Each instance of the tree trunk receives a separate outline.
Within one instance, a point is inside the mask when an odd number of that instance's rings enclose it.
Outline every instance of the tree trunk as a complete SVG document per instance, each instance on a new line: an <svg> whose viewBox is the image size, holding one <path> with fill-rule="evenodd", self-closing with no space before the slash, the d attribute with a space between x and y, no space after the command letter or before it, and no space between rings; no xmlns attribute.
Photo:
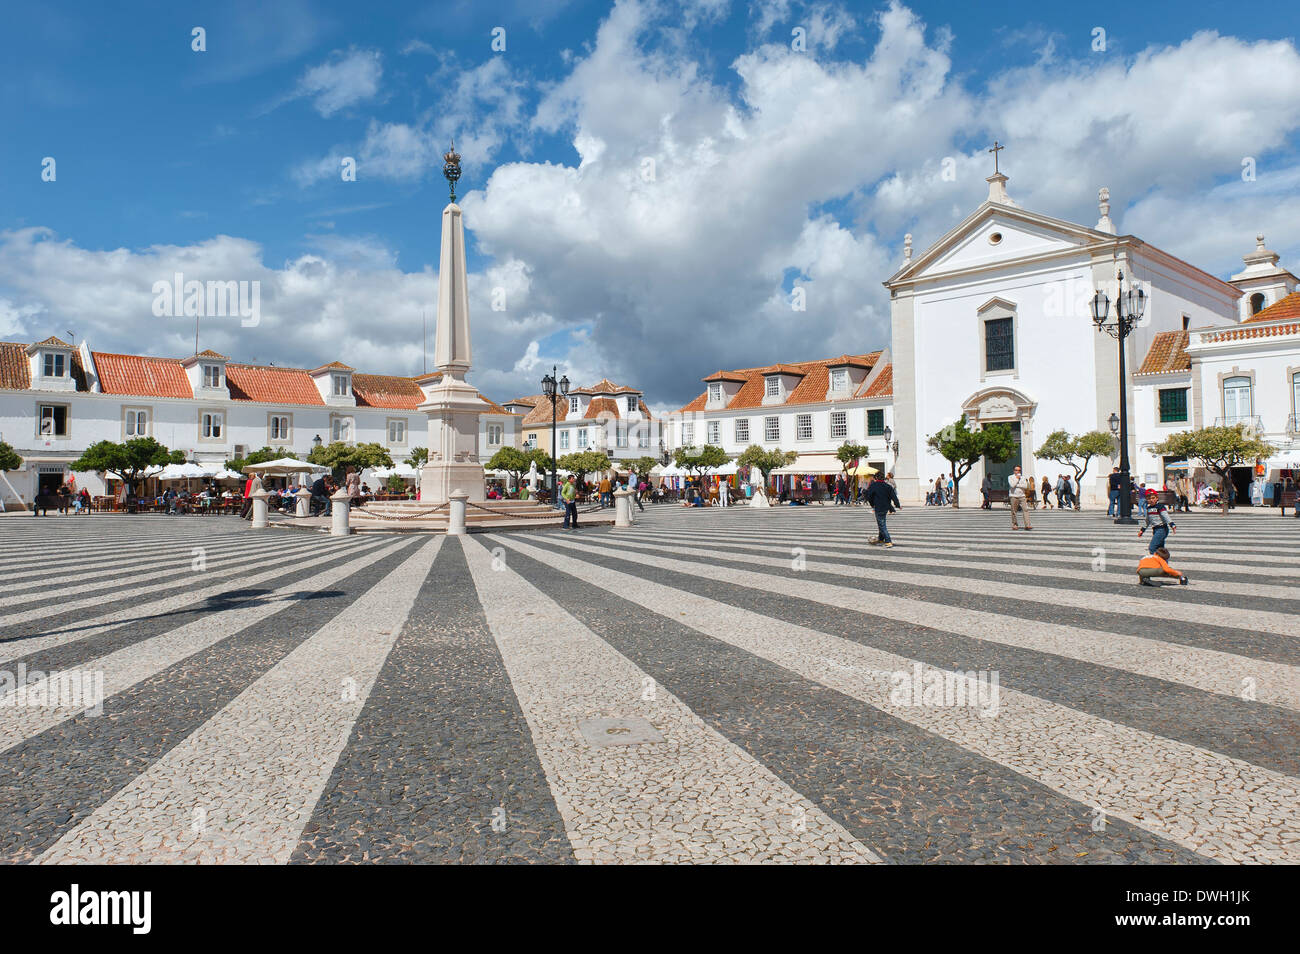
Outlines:
<svg viewBox="0 0 1300 954"><path fill-rule="evenodd" d="M1220 491L1221 493L1221 514L1225 516L1228 515L1229 509L1228 482L1228 476L1226 472L1220 473L1221 481Z"/></svg>
<svg viewBox="0 0 1300 954"><path fill-rule="evenodd" d="M960 476L957 475L955 465L952 472L953 483L954 482L952 506L954 510L959 508L959 493L961 477L965 475L964 473Z"/></svg>
<svg viewBox="0 0 1300 954"><path fill-rule="evenodd" d="M1082 496L1083 488L1082 479L1086 472L1086 467L1081 471L1076 469L1076 473L1075 488L1076 486L1075 500L1076 512L1082 512Z"/></svg>

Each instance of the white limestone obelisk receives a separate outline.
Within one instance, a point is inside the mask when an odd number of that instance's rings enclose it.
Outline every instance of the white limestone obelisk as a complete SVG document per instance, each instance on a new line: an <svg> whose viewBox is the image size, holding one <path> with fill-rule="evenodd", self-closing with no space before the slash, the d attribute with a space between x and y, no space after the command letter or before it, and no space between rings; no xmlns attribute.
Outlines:
<svg viewBox="0 0 1300 954"><path fill-rule="evenodd" d="M486 497L484 471L478 455L479 416L484 406L476 390L464 380L471 367L471 346L465 246L461 208L455 202L455 185L460 176L459 159L453 147L444 157L444 173L451 186L451 200L442 212L442 221L435 361L442 378L427 391L427 400L418 408L428 415L428 461L421 471L421 501L437 505L450 501L453 491L464 491L470 501L482 501Z"/></svg>

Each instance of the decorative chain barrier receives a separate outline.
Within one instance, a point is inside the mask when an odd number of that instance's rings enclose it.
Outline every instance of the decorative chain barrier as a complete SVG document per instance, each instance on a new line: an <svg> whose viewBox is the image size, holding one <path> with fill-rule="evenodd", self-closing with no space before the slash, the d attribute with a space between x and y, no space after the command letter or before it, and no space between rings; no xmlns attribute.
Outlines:
<svg viewBox="0 0 1300 954"><path fill-rule="evenodd" d="M372 510L367 507L356 508L359 513L380 519L389 520L403 520L422 519L437 512L449 509L449 503L445 503L429 509L417 511L382 511Z"/></svg>
<svg viewBox="0 0 1300 954"><path fill-rule="evenodd" d="M468 506L487 512L519 519L553 519L563 514L563 510L554 510L546 514L522 514L510 511L505 511L466 501ZM592 513L605 508L598 505L577 511L581 514Z"/></svg>

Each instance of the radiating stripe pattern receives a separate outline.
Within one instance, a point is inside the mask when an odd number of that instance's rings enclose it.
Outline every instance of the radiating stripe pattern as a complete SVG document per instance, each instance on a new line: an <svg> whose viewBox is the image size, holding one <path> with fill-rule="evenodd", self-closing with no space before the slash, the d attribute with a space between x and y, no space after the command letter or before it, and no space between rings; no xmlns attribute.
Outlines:
<svg viewBox="0 0 1300 954"><path fill-rule="evenodd" d="M697 510L658 506L637 515L636 526L438 536L415 534L332 536L195 517L0 518L0 860L11 863L1300 863L1300 522L1264 513L1186 515L1168 544L1190 586L1138 587L1134 570L1147 542L1097 513L1039 512L1031 532L1011 530L1006 512L907 509L890 518L895 548L868 545L876 527L869 511L847 507Z"/></svg>

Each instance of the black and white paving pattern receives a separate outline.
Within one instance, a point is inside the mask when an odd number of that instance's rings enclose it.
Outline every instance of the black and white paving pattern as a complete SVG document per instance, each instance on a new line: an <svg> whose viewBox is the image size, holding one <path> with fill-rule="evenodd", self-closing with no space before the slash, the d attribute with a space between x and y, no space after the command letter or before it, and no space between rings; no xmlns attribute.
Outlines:
<svg viewBox="0 0 1300 954"><path fill-rule="evenodd" d="M203 863L458 862L1253 863L1300 862L1300 522L1257 514L1184 516L1168 544L1190 587L1138 588L1133 571L1146 543L1098 513L1035 513L1033 533L1011 532L1006 511L906 509L890 519L895 549L867 546L875 524L867 509L826 507L696 510L651 506L632 529L345 537L260 530L230 518L146 517L0 518L0 861L50 863L170 862Z"/></svg>

